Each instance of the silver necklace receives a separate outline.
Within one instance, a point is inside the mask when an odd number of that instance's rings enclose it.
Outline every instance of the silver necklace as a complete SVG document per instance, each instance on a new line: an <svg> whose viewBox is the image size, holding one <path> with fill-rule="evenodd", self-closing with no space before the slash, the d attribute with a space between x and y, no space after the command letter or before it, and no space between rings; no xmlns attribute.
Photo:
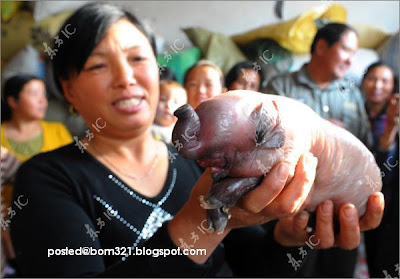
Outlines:
<svg viewBox="0 0 400 279"><path fill-rule="evenodd" d="M104 161L120 173L127 177L131 178L131 179L139 181L142 180L150 175L153 171L157 165L159 160L159 156L158 152L159 148L157 144L156 145L156 154L154 157L153 162L151 167L143 176L139 177L134 176L127 173L126 173L117 167L105 157L103 156ZM100 156L99 152L97 150L94 146L95 145L91 145L91 146L97 155Z"/></svg>

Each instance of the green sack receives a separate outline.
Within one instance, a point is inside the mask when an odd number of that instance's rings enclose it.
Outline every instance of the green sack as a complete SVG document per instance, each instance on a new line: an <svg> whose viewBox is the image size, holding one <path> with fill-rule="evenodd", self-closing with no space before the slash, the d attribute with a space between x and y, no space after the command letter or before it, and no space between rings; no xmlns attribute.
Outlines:
<svg viewBox="0 0 400 279"><path fill-rule="evenodd" d="M263 68L264 72L267 70L266 66L271 63L279 73L288 72L293 64L293 60L292 53L288 50L282 47L275 41L271 39L257 39L249 43L240 47L242 51L247 57L251 61L256 62Z"/></svg>
<svg viewBox="0 0 400 279"><path fill-rule="evenodd" d="M171 49L171 51L166 51L162 53L157 56L157 60L160 70L160 74L163 70L163 67L167 67L171 68L176 76L178 82L183 85L183 81L185 72L199 60L201 56L201 52L199 48L195 47L181 50L175 49Z"/></svg>
<svg viewBox="0 0 400 279"><path fill-rule="evenodd" d="M207 30L203 28L197 27L199 28L188 28L182 29L193 44L201 49L203 56L203 58L211 61L221 68L222 71L225 75L236 64L246 60L246 58L240 50L232 40L232 39L220 33L215 33Z"/></svg>

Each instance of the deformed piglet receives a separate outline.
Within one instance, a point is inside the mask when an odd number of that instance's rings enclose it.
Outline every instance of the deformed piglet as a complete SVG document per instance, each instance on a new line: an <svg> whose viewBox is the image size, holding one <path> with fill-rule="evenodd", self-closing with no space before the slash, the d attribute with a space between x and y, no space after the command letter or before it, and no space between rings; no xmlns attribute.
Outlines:
<svg viewBox="0 0 400 279"><path fill-rule="evenodd" d="M241 196L259 184L263 177L276 164L283 161L289 163L290 177L294 175L296 165L301 155L308 151L318 158L318 164L311 201L305 210L314 211L317 205L328 199L333 200L336 213L343 203L353 203L357 208L360 215L364 213L369 195L381 189L382 183L379 169L372 154L363 143L349 132L323 119L307 106L295 100L280 96L237 90L223 94L201 103L195 110L188 104L179 108L175 113L178 120L173 132L173 142L179 147L178 151L183 157L196 160L202 167L210 167L213 184L208 194L201 198L201 205L208 210L209 223L219 232L223 232L229 218L229 209L233 207Z"/></svg>

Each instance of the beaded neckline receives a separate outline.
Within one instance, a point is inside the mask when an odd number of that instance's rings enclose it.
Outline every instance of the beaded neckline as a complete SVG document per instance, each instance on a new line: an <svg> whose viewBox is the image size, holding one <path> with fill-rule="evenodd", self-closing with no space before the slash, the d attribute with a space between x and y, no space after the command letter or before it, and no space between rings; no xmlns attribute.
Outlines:
<svg viewBox="0 0 400 279"><path fill-rule="evenodd" d="M115 176L111 174L108 175L108 178L112 181L118 186L135 199L142 203L154 208L160 206L167 200L173 189L175 185L177 175L177 171L175 167L172 172L172 180L168 189L165 195L156 203L150 201L145 198L144 198L139 195L133 190L127 186L126 186L124 182L120 181L120 179Z"/></svg>

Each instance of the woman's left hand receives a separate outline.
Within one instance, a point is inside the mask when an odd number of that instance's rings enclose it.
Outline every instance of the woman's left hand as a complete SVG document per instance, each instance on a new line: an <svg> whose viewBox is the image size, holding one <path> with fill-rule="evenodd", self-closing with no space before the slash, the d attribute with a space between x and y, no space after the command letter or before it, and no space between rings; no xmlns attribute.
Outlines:
<svg viewBox="0 0 400 279"><path fill-rule="evenodd" d="M329 200L324 201L317 207L316 216L317 217L315 231L311 234L306 231L309 217L308 213L304 211L296 215L281 219L277 224L275 228L274 234L276 241L285 246L303 246L310 237L314 238L312 241L316 248L325 248L338 247L349 250L356 248L360 242L360 232L376 228L380 223L383 215L384 207L384 200L382 192L375 192L369 197L365 214L359 218L357 210L352 204L345 204L340 207L339 214L340 232L335 236L333 223L334 211L333 202Z"/></svg>

